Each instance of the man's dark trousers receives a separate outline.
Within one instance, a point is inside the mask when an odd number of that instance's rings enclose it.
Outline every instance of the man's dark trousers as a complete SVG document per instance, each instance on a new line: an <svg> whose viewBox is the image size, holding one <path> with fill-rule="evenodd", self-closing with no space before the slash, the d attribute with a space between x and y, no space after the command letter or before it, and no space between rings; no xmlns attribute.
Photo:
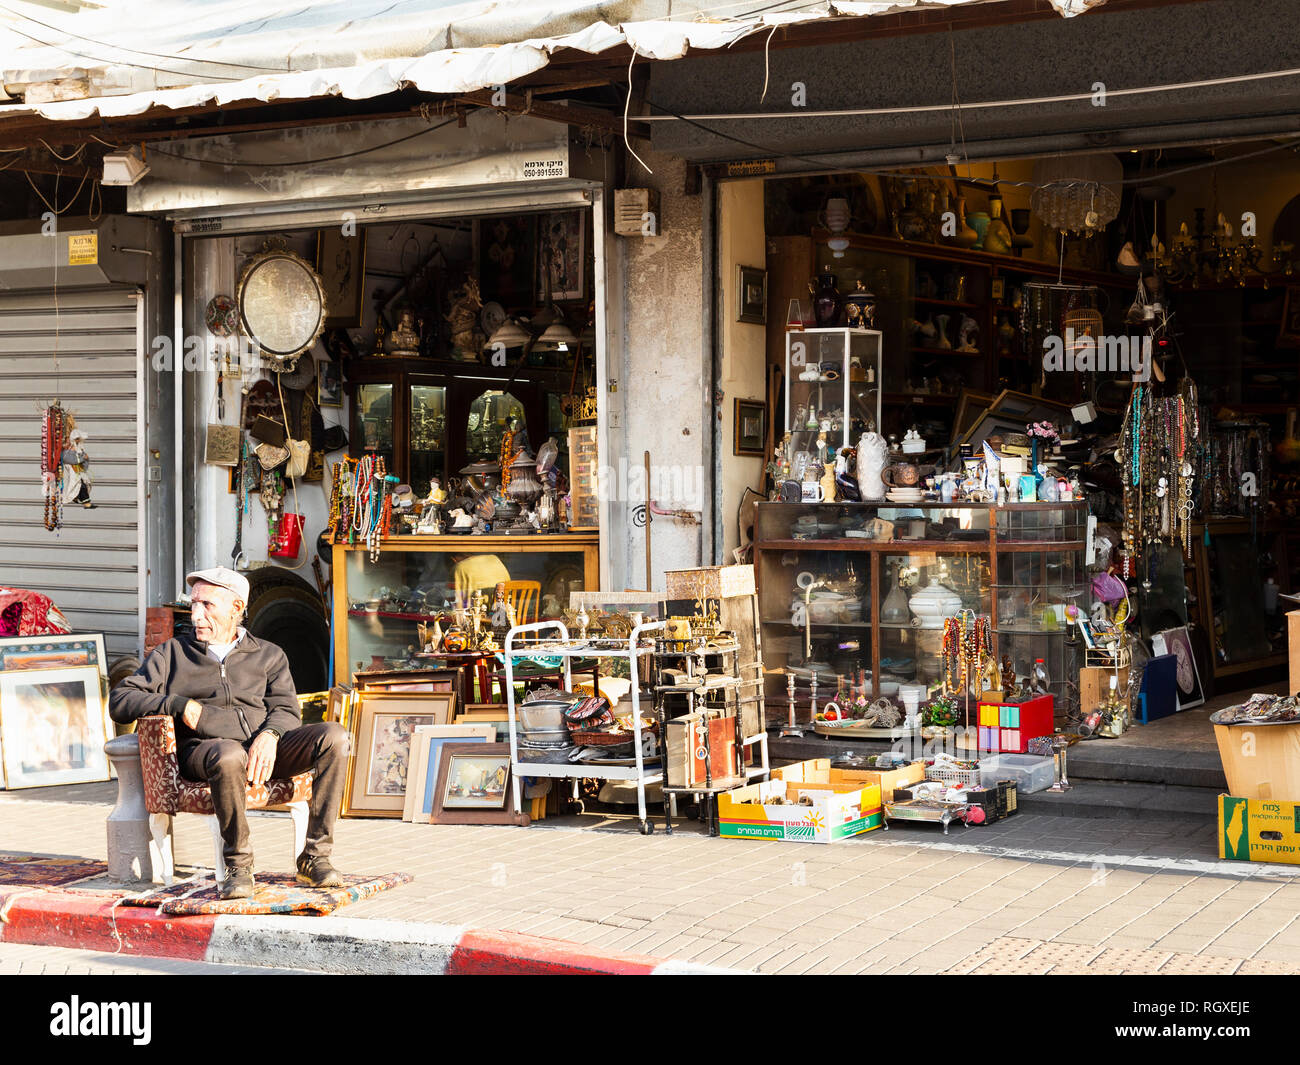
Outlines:
<svg viewBox="0 0 1300 1065"><path fill-rule="evenodd" d="M331 855L334 822L340 807L347 762L348 731L336 723L317 723L294 728L279 738L272 778L287 778L314 768L309 818L303 855L311 857ZM253 858L245 812L248 754L248 743L227 739L206 739L186 748L180 756L181 775L193 780L209 783L223 842L223 856L229 870L251 869Z"/></svg>

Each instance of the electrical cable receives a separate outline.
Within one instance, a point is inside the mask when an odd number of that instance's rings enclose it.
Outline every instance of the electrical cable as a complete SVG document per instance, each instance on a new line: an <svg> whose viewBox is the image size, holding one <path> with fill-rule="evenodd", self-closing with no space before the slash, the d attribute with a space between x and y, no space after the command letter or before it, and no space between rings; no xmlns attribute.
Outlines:
<svg viewBox="0 0 1300 1065"><path fill-rule="evenodd" d="M30 185L47 208L57 216L64 214L74 205L81 192L89 175L89 170L83 172L82 179L74 195L62 209L58 208L47 200L33 179L30 172L23 170ZM56 175L56 181L54 195L56 203L58 198L58 185L59 175Z"/></svg>
<svg viewBox="0 0 1300 1065"><path fill-rule="evenodd" d="M628 68L628 83L623 116L623 138L625 147L632 156L651 176L653 171L631 146L628 134L629 112L632 93L632 69L637 53L633 46Z"/></svg>
<svg viewBox="0 0 1300 1065"><path fill-rule="evenodd" d="M352 158L370 153L405 142L438 130L458 120L455 116L439 124L396 139L353 152L346 153L314 159L282 162L251 162L221 161L220 165L243 168L255 169L306 166ZM156 154L185 160L191 162L199 161L192 156L151 147L150 151Z"/></svg>
<svg viewBox="0 0 1300 1065"><path fill-rule="evenodd" d="M42 138L37 138L40 144L45 148L47 152L57 160L61 162L72 162L79 158L84 152L85 148L85 143L80 144L74 152L70 155L65 157L60 155Z"/></svg>
<svg viewBox="0 0 1300 1065"><path fill-rule="evenodd" d="M287 71L280 68L199 58L191 58L162 53L151 52L88 37L42 21L0 3L0 10L42 27L91 44L155 58L238 68L263 72L283 73Z"/></svg>

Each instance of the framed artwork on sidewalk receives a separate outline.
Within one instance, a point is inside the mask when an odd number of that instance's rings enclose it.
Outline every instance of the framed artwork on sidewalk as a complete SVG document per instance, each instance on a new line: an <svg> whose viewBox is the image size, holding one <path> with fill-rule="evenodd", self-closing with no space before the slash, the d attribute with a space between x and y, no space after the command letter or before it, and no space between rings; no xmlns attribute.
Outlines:
<svg viewBox="0 0 1300 1065"><path fill-rule="evenodd" d="M442 748L430 814L430 823L442 825L528 824L528 816L515 811L510 777L511 769L510 747L509 743L487 743L481 744L445 743Z"/></svg>
<svg viewBox="0 0 1300 1065"><path fill-rule="evenodd" d="M107 677L107 664L102 633L86 634L64 634L0 638L0 671L65 668L90 665L96 666L102 677Z"/></svg>
<svg viewBox="0 0 1300 1065"><path fill-rule="evenodd" d="M411 767L409 772L406 802L403 813L403 820L425 824L430 822L436 780L440 765L442 747L448 743L495 743L497 734L496 726L485 724L418 726L412 741Z"/></svg>
<svg viewBox="0 0 1300 1065"><path fill-rule="evenodd" d="M0 758L3 762L5 788L10 789L106 781L110 779L109 764L103 745L113 734L99 668L93 664L65 668L13 670L0 673Z"/></svg>
<svg viewBox="0 0 1300 1065"><path fill-rule="evenodd" d="M454 693L410 693L363 691L356 693L350 729L351 755L341 811L344 816L401 817L406 798L411 741L416 728L423 725L449 725L454 713L456 698Z"/></svg>

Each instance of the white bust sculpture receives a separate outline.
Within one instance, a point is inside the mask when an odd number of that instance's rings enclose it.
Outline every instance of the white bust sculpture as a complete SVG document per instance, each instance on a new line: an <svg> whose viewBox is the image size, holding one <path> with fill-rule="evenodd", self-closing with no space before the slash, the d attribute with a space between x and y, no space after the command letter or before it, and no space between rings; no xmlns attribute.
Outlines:
<svg viewBox="0 0 1300 1065"><path fill-rule="evenodd" d="M857 475L860 497L864 500L873 500L885 498L885 486L882 479L882 471L886 463L887 441L875 431L862 434L857 447Z"/></svg>

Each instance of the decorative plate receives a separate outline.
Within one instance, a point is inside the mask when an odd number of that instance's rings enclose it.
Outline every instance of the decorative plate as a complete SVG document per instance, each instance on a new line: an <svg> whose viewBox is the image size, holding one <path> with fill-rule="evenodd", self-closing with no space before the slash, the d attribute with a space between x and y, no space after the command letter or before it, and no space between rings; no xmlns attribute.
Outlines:
<svg viewBox="0 0 1300 1065"><path fill-rule="evenodd" d="M217 294L208 301L205 312L205 324L210 333L219 337L229 337L238 330L238 309L235 299L229 295Z"/></svg>
<svg viewBox="0 0 1300 1065"><path fill-rule="evenodd" d="M480 321L486 338L490 338L506 320L507 314L503 306L497 302L489 302L483 305L480 316Z"/></svg>

